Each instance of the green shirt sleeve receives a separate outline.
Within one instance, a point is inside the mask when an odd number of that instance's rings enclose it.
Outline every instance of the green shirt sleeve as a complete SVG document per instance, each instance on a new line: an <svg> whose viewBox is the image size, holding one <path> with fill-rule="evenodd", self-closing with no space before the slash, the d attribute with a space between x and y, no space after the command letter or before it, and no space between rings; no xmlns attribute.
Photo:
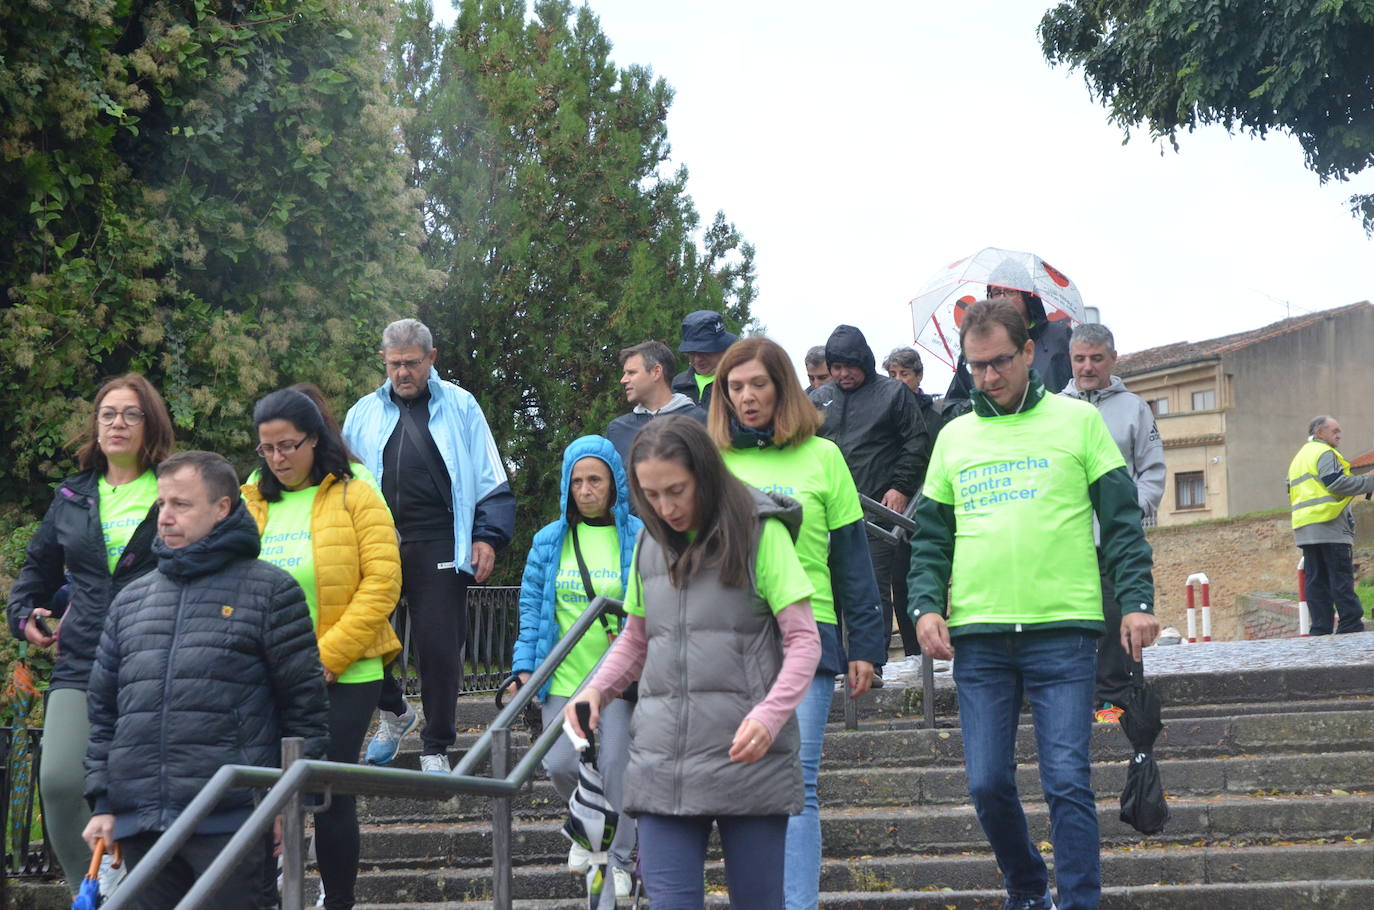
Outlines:
<svg viewBox="0 0 1374 910"><path fill-rule="evenodd" d="M639 569L640 544L637 540L632 558L630 577L623 604L623 608L627 615L632 615L644 617Z"/></svg>
<svg viewBox="0 0 1374 910"><path fill-rule="evenodd" d="M810 597L814 589L798 559L789 532L779 520L769 518L764 523L756 555L755 580L758 593L768 604L775 615L786 607Z"/></svg>
<svg viewBox="0 0 1374 910"><path fill-rule="evenodd" d="M1094 483L1109 472L1117 468L1126 467L1120 450L1115 443L1105 422L1098 411L1094 410L1093 419L1087 420L1085 447L1085 466L1088 484Z"/></svg>
<svg viewBox="0 0 1374 910"><path fill-rule="evenodd" d="M952 505L954 501L954 492L948 476L943 457L946 447L942 445L946 437L943 433L937 440L928 467L921 494L926 498L935 500L946 505Z"/></svg>
<svg viewBox="0 0 1374 910"><path fill-rule="evenodd" d="M852 475L838 447L826 440L821 440L827 443L824 449L823 474L826 487L826 517L827 529L832 531L863 519L863 513L858 494Z"/></svg>

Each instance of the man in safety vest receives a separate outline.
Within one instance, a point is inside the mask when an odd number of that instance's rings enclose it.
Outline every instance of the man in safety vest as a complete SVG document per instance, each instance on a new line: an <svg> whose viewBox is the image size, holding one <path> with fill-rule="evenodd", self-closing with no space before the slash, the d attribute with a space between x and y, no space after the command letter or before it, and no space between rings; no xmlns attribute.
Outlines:
<svg viewBox="0 0 1374 910"><path fill-rule="evenodd" d="M1350 505L1356 495L1374 493L1374 475L1352 476L1348 463L1337 450L1343 432L1334 417L1323 415L1313 419L1309 426L1309 440L1297 453L1288 470L1291 517L1296 543L1303 552L1307 599L1311 620L1310 635L1332 634L1336 613L1340 616L1336 633L1364 632L1362 605L1354 590L1352 555L1355 525Z"/></svg>

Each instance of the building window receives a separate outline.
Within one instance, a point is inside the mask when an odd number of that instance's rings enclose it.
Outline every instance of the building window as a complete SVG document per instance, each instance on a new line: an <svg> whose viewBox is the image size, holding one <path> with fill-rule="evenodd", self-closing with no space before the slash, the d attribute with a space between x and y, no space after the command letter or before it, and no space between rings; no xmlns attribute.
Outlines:
<svg viewBox="0 0 1374 910"><path fill-rule="evenodd" d="M1200 391L1192 392L1192 410L1196 411L1205 410L1210 410L1215 408L1215 391L1211 389Z"/></svg>
<svg viewBox="0 0 1374 910"><path fill-rule="evenodd" d="M1205 508L1205 481L1204 472L1180 472L1175 474L1176 507L1180 510Z"/></svg>
<svg viewBox="0 0 1374 910"><path fill-rule="evenodd" d="M1165 398L1148 399L1147 403L1153 414L1156 418L1165 415L1169 413L1169 400Z"/></svg>

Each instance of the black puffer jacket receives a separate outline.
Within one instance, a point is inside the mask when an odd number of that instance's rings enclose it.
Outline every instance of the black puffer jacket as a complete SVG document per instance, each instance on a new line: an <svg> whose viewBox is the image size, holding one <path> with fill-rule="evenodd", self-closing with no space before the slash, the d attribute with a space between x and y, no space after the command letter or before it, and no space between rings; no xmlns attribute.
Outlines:
<svg viewBox="0 0 1374 910"><path fill-rule="evenodd" d="M50 688L86 688L109 604L128 583L152 570L156 561L150 549L156 535L156 510L155 506L136 529L113 573L109 571L99 511L97 471L89 471L69 477L60 485L36 535L31 539L21 571L9 594L7 618L11 634L23 641L23 628L35 607L48 608L53 595L65 583L70 583L70 600L61 616L60 640Z"/></svg>
<svg viewBox="0 0 1374 910"><path fill-rule="evenodd" d="M874 356L859 328L843 325L835 329L826 344L827 363L840 362L862 366L867 379L856 390L846 392L833 380L808 393L825 418L818 434L833 441L841 450L860 493L879 501L890 488L910 497L924 479L929 453L928 435L915 395L901 382L877 374Z"/></svg>
<svg viewBox="0 0 1374 910"><path fill-rule="evenodd" d="M260 545L256 524L241 503L204 538L177 551L155 542L158 569L129 585L112 603L90 680L88 707L91 722L84 793L95 811L116 814L116 836L166 829L222 764L279 766L281 737L304 736L308 758L323 758L328 742L327 697L313 628L302 589L285 571L257 559ZM251 791L231 791L215 813L222 817L252 806Z"/></svg>

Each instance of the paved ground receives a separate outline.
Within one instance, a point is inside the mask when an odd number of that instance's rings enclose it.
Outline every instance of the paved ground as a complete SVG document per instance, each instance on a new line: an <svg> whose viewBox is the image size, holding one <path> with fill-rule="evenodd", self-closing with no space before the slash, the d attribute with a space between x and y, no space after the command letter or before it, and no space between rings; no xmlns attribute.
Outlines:
<svg viewBox="0 0 1374 910"><path fill-rule="evenodd" d="M1364 633L1303 638L1292 638L1168 645L1156 645L1145 650L1144 661L1147 678L1151 677L1201 673L1218 673L1290 668L1338 666L1370 666L1370 691L1374 694L1374 630ZM908 664L895 655L884 669L885 681L903 685L919 682L919 663ZM953 685L951 673L936 673L936 689Z"/></svg>

